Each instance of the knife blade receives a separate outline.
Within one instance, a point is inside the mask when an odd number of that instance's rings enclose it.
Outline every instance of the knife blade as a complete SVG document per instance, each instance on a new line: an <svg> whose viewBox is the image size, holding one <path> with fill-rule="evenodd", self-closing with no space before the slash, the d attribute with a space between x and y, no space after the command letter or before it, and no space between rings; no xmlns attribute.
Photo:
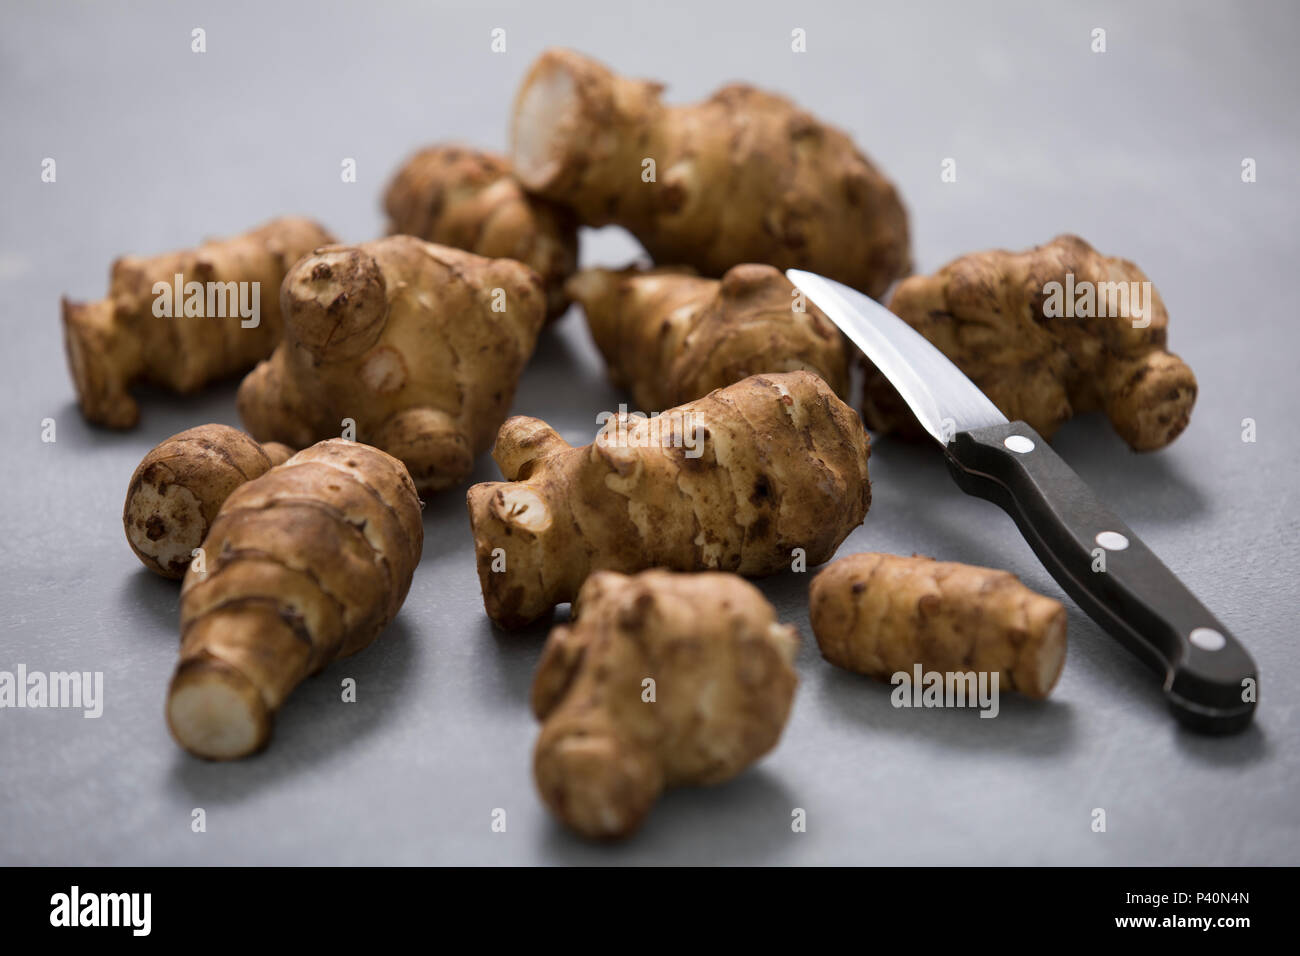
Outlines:
<svg viewBox="0 0 1300 956"><path fill-rule="evenodd" d="M846 334L891 382L922 425L943 447L951 475L963 492L995 502L1009 514L1044 567L1088 615L1162 677L1164 694L1175 715L1189 728L1206 733L1233 733L1249 726L1258 700L1258 673L1250 654L1141 540L1025 422L1011 422L958 367L922 335L878 302L840 283L812 273L790 269L787 278Z"/></svg>

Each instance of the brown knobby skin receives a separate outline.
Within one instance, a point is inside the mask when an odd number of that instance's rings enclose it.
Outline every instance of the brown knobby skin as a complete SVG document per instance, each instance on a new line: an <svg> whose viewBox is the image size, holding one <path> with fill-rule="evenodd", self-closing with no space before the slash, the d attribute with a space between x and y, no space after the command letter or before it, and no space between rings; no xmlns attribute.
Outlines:
<svg viewBox="0 0 1300 956"><path fill-rule="evenodd" d="M566 285L572 298L582 304L591 334L606 361L613 384L630 391L639 410L653 411L684 403L758 373L805 369L819 374L838 396L848 400L848 361L843 336L816 306L796 294L793 286L781 272L766 264L742 264L729 269L720 280L703 278L681 270L629 268L619 271L597 268L581 270Z"/></svg>
<svg viewBox="0 0 1300 956"><path fill-rule="evenodd" d="M95 302L74 302L64 298L61 305L65 347L81 411L89 422L113 428L132 428L139 420L139 406L128 390L137 383L148 383L180 393L192 393L210 382L244 372L271 353L281 335L281 321L278 294L283 277L294 262L318 247L336 241L319 225L306 219L285 217L233 238L206 241L196 248L152 257L125 256L113 262L108 297ZM257 326L243 327L241 315L213 316L155 316L156 282L173 287L176 275L181 275L182 288L191 283L259 283L259 320Z"/></svg>
<svg viewBox="0 0 1300 956"><path fill-rule="evenodd" d="M908 557L876 553L858 553L838 559L818 573L811 582L809 598L812 627L823 656L834 665L887 682L899 671L911 676L917 663L928 673L999 673L999 689L1018 691L1032 698L1045 698L1056 683L1065 662L1067 618L1062 603L1029 590L1010 572L918 556Z"/></svg>
<svg viewBox="0 0 1300 956"><path fill-rule="evenodd" d="M1100 409L1134 451L1156 450L1169 444L1186 428L1198 392L1193 370L1166 349L1168 314L1157 290L1151 285L1146 328L1134 328L1134 318L1117 315L1090 318L1046 315L1047 285L1055 281L1065 286L1067 273L1100 289L1102 283L1148 282L1146 274L1131 261L1102 255L1076 235L1061 235L1046 244L1018 254L1000 250L969 254L950 263L931 276L912 276L897 286L889 307L941 350L973 380L1010 420L1023 420L1048 439L1073 415ZM890 383L866 360L863 411L869 429L918 437L924 433Z"/></svg>
<svg viewBox="0 0 1300 956"><path fill-rule="evenodd" d="M206 570L186 572L181 595L181 653L167 699L167 721L177 743L196 756L217 760L240 758L261 749L269 740L273 717L295 686L334 660L366 648L395 616L405 599L423 544L421 507L413 482L401 461L367 445L336 439L316 444L231 492L203 541Z"/></svg>
<svg viewBox="0 0 1300 956"><path fill-rule="evenodd" d="M146 568L164 577L181 580L223 503L233 490L287 460L294 452L286 446L271 442L263 446L241 431L221 424L206 424L175 434L150 450L137 467L131 479L123 509L123 523L128 543Z"/></svg>
<svg viewBox="0 0 1300 956"><path fill-rule="evenodd" d="M538 274L546 290L548 320L560 316L568 305L563 283L577 268L577 226L571 214L565 209L524 191L505 156L457 145L436 145L419 150L401 166L387 187L383 200L391 234L405 234L491 258L510 258L526 264Z"/></svg>
<svg viewBox="0 0 1300 956"><path fill-rule="evenodd" d="M652 569L633 576L596 571L583 585L576 606L576 620L551 630L533 682L532 707L543 726L534 751L534 776L543 801L559 820L588 838L621 838L635 830L663 791L672 787L710 785L730 780L776 745L789 714L797 684L794 658L799 640L795 629L777 622L774 610L755 587L733 574L710 572L683 574Z"/></svg>
<svg viewBox="0 0 1300 956"><path fill-rule="evenodd" d="M911 271L907 217L894 187L839 129L820 121L785 98L742 84L730 84L700 103L672 107L661 102L662 84L618 76L599 62L569 50L550 49L533 64L516 97L512 123L512 165L524 188L573 209L583 226L621 225L638 237L656 263L689 265L706 276L720 276L738 262L809 269L846 283L872 296L881 296L893 280Z"/></svg>
<svg viewBox="0 0 1300 956"><path fill-rule="evenodd" d="M402 234L357 245L326 246L300 262L286 277L281 294L286 329L281 345L243 380L237 396L238 409L248 431L260 441L278 441L297 448L338 434L379 447L403 461L421 492L435 492L460 483L471 473L474 456L486 451L510 407L519 375L532 353L544 319L545 299L539 278L529 267L510 259L490 259ZM344 435L345 419L355 423L355 433Z"/></svg>
<svg viewBox="0 0 1300 956"><path fill-rule="evenodd" d="M587 576L599 568L627 573L657 567L680 571L721 570L755 577L790 569L801 548L807 567L829 560L843 539L863 521L870 503L868 472L869 441L858 416L814 373L801 371L752 377L665 412L658 418L612 417L592 444L574 448L538 418L515 416L502 425L493 454L506 481L474 484L467 495L479 577L487 615L504 627L519 627L574 599Z"/></svg>

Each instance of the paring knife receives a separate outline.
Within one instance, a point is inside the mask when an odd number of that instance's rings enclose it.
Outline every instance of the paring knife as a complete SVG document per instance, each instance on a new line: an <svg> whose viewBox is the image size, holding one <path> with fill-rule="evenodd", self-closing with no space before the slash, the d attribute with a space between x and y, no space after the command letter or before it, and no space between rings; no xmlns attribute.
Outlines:
<svg viewBox="0 0 1300 956"><path fill-rule="evenodd" d="M842 284L811 273L791 269L785 274L848 336L887 377L927 431L943 445L950 472L962 491L998 503L1014 520L1036 555L1064 590L1107 631L1163 677L1163 690L1176 716L1193 730L1210 733L1233 733L1250 725L1258 692L1257 668L1247 651L1028 424L1009 421L957 366L911 326L876 301ZM1094 552L1104 551L1104 570L1094 571Z"/></svg>

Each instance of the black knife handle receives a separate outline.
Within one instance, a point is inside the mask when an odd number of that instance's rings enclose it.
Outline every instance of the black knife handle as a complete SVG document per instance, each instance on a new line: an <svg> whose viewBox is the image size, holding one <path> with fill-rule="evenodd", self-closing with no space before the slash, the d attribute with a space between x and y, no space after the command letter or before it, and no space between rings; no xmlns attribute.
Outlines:
<svg viewBox="0 0 1300 956"><path fill-rule="evenodd" d="M1251 656L1136 535L1095 494L1034 430L1021 421L958 433L946 447L949 468L962 491L997 503L1013 518L1032 550L1064 590L1099 624L1163 677L1165 694L1179 719L1201 732L1230 733L1244 729L1251 721L1258 693L1257 671ZM1099 555L1104 555L1104 570L1093 570Z"/></svg>

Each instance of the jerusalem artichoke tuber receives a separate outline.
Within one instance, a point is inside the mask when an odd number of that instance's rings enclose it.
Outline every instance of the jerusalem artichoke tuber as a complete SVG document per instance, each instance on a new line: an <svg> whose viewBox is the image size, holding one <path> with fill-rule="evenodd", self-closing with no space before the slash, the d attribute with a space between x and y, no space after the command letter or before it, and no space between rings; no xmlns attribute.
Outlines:
<svg viewBox="0 0 1300 956"><path fill-rule="evenodd" d="M838 279L875 297L883 294L893 280L911 270L906 214L894 188L841 131L823 123L782 97L739 84L727 86L702 103L667 107L660 101L661 84L620 77L596 61L568 50L548 50L533 64L516 98L512 127L512 160L516 175L527 189L573 208L584 226L619 224L631 230L658 263L691 265L707 276L718 276L737 263L751 262L808 269Z"/></svg>
<svg viewBox="0 0 1300 956"><path fill-rule="evenodd" d="M399 461L367 445L337 439L317 444L233 491L223 504L202 545L207 555L205 571L188 570L181 593L181 656L168 694L167 719L174 738L189 752L211 759L233 759L255 752L268 741L273 717L294 686L332 661L367 647L393 618L403 602L422 551L423 531L419 500L409 474Z"/></svg>
<svg viewBox="0 0 1300 956"><path fill-rule="evenodd" d="M732 267L720 280L703 279L680 271L584 269L568 282L569 294L582 304L593 337L609 366L611 379L619 387L629 388L639 409L658 410L689 401L758 373L806 369L818 373L839 396L848 399L848 373L846 351L841 334L815 306L795 296L792 284L772 266L749 264Z"/></svg>
<svg viewBox="0 0 1300 956"><path fill-rule="evenodd" d="M1030 591L1009 572L925 558L866 553L839 558L816 575L810 585L810 618L823 657L834 665L887 681L896 673L911 673L915 664L939 673L998 673L1000 685L1038 699L1046 697L1060 676L1066 653L1066 613L1062 603Z"/></svg>
<svg viewBox="0 0 1300 956"><path fill-rule="evenodd" d="M789 714L798 680L793 664L799 638L793 628L777 623L774 609L752 585L729 573L677 574L654 569L632 577L597 571L582 586L573 623L556 627L549 636L533 683L533 710L543 726L534 751L534 774L543 801L558 818L588 838L620 838L635 830L665 788L717 784L732 778L775 746Z"/></svg>
<svg viewBox="0 0 1300 956"><path fill-rule="evenodd" d="M359 245L326 247L298 263L281 288L286 335L274 354L245 377L236 400L245 425L258 441L276 440L298 448L341 432L346 418L356 425L352 437L385 450L404 462L420 491L436 491L455 485L471 473L474 456L485 450L509 410L518 378L535 345L544 317L544 297L537 274L514 260L486 258L406 236L393 236Z"/></svg>
<svg viewBox="0 0 1300 956"><path fill-rule="evenodd" d="M503 425L493 454L507 481L476 484L469 489L468 502L480 582L488 615L502 626L516 627L537 618L558 604L572 600L589 572L600 569L630 572L658 566L676 570L728 570L751 576L775 573L803 558L808 566L826 561L869 509L868 440L858 417L816 374L800 372L755 376L653 417L612 417L591 445L574 449L541 420L516 416Z"/></svg>
<svg viewBox="0 0 1300 956"><path fill-rule="evenodd" d="M184 394L211 382L246 370L271 353L280 337L279 288L284 275L297 259L335 240L317 224L303 219L283 217L235 238L208 241L197 248L148 258L126 256L113 263L108 298L90 303L61 302L65 346L82 413L90 422L115 428L132 428L139 419L139 407L128 391L136 382L150 382Z"/></svg>
<svg viewBox="0 0 1300 956"><path fill-rule="evenodd" d="M1196 377L1182 360L1166 350L1168 317L1161 297L1134 262L1103 256L1077 236L1063 235L1046 244L1022 253L995 251L972 254L953 261L933 275L906 279L895 291L889 307L944 352L986 393L1009 419L1025 421L1047 439L1072 415L1102 409L1119 435L1136 451L1155 450L1171 443L1187 426L1197 393ZM922 435L921 428L886 379L867 362L863 410L868 427L883 432L896 428L905 435Z"/></svg>
<svg viewBox="0 0 1300 956"><path fill-rule="evenodd" d="M385 192L384 205L390 221L389 234L406 234L487 257L515 259L534 269L546 288L548 318L557 318L568 305L563 283L577 266L577 228L569 211L524 192L504 157L459 146L433 146L417 152L398 170Z"/></svg>
<svg viewBox="0 0 1300 956"><path fill-rule="evenodd" d="M129 545L147 568L164 577L181 579L191 561L194 550L200 546L225 499L239 486L262 475L294 454L292 449L274 442L261 446L243 432L225 425L211 424L188 429L161 442L144 457L132 476L123 510L123 521Z"/></svg>

